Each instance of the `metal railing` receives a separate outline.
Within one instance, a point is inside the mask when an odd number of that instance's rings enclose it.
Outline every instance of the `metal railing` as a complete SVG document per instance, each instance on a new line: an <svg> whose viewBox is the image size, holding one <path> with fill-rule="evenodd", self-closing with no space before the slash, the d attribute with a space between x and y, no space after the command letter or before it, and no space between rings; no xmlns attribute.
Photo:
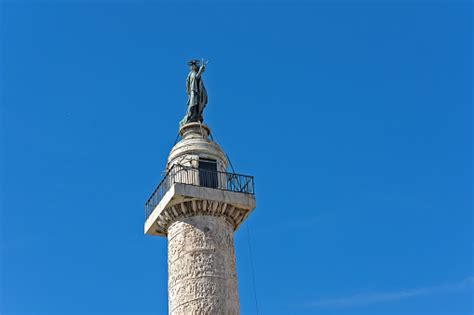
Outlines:
<svg viewBox="0 0 474 315"><path fill-rule="evenodd" d="M145 204L145 215L146 220L173 184L178 183L211 188L254 195L254 180L253 176L243 175L239 174L200 169L179 165L174 165L167 173Z"/></svg>

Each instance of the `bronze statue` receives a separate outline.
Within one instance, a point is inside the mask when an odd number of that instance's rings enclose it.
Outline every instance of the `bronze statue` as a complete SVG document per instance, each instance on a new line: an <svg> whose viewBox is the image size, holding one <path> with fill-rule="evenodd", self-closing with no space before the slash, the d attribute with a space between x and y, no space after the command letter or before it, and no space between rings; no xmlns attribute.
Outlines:
<svg viewBox="0 0 474 315"><path fill-rule="evenodd" d="M188 96L187 105L187 111L185 116L180 123L181 126L187 123L192 122L203 122L203 111L207 103L208 99L207 92L205 88L202 76L208 62L201 61L193 59L187 63L190 67L190 71L187 77L186 84L186 91Z"/></svg>

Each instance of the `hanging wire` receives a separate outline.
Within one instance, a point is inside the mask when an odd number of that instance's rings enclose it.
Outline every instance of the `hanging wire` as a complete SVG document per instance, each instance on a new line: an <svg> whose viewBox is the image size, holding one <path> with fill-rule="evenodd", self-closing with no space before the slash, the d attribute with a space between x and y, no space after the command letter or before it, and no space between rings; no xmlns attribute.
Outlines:
<svg viewBox="0 0 474 315"><path fill-rule="evenodd" d="M173 146L177 144L175 143L177 143L180 136L179 131L176 138L176 139L173 145Z"/></svg>
<svg viewBox="0 0 474 315"><path fill-rule="evenodd" d="M228 161L230 166L232 170L232 173L236 174L235 170L229 156L228 155L224 150L225 157L226 155L227 161ZM210 137L212 141L217 142L214 138L212 134L213 133L210 133Z"/></svg>
<svg viewBox="0 0 474 315"><path fill-rule="evenodd" d="M226 152L225 154L227 159L232 170L232 173L236 174L235 170L231 161L228 155L227 154Z"/></svg>
<svg viewBox="0 0 474 315"><path fill-rule="evenodd" d="M250 230L248 221L246 221L246 225L248 241L249 255L250 255L251 269L253 287L255 303L256 310L256 314L258 315L259 313L258 306L258 302L256 288L255 274L254 267L252 249L251 247ZM224 152L231 168L233 173L236 174L235 170L229 156ZM212 135L210 135L213 142L214 141L215 141Z"/></svg>
<svg viewBox="0 0 474 315"><path fill-rule="evenodd" d="M250 230L248 221L246 221L247 234L248 238L248 245L250 257L251 267L252 278L254 293L255 304L256 310L256 314L259 315L257 298L256 288L255 275L254 268L252 251L251 247L250 234Z"/></svg>

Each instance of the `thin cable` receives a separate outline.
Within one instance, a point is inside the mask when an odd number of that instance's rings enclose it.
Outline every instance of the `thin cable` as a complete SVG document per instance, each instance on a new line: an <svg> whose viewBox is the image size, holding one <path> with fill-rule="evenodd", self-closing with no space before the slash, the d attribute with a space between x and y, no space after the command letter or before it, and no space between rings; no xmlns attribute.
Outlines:
<svg viewBox="0 0 474 315"><path fill-rule="evenodd" d="M225 157L226 155L227 161L228 161L233 173L236 174L235 170L229 156L228 155L224 150ZM213 134L210 134L212 141L216 142L217 144L217 142L212 135Z"/></svg>
<svg viewBox="0 0 474 315"><path fill-rule="evenodd" d="M228 155L227 154L226 152L225 154L226 156L228 161L233 173L236 174L235 170L231 161Z"/></svg>
<svg viewBox="0 0 474 315"><path fill-rule="evenodd" d="M256 309L256 314L258 315L259 314L258 307L258 303L256 289L255 273L254 271L253 256L251 246L250 234L250 230L248 221L246 221L247 234L248 238L248 245L250 257L251 265L252 280L254 292L255 305ZM236 174L235 170L231 161L227 153L225 151L224 153L231 168L233 173ZM213 136L210 134L212 141L215 141Z"/></svg>
<svg viewBox="0 0 474 315"><path fill-rule="evenodd" d="M249 226L248 221L246 221L247 232L248 238L248 243L250 258L251 264L251 268L253 285L255 302L256 311L257 315L259 314L258 307L257 297L255 279L255 275L254 271L253 258L251 246Z"/></svg>
<svg viewBox="0 0 474 315"><path fill-rule="evenodd" d="M173 145L173 146L177 144L175 143L177 143L180 136L179 131L176 138L176 139Z"/></svg>

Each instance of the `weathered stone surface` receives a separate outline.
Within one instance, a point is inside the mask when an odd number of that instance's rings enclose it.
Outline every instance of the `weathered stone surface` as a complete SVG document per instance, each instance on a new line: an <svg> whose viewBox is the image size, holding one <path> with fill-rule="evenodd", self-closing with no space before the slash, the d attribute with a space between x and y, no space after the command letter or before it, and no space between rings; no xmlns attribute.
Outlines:
<svg viewBox="0 0 474 315"><path fill-rule="evenodd" d="M173 165L178 164L185 166L198 167L199 158L203 158L216 160L217 164L217 171L225 171L227 167L228 163L226 156L219 144L209 139L210 129L205 124L195 123L188 123L181 128L180 133L184 138L176 144L172 149L168 157L167 169L170 169Z"/></svg>
<svg viewBox="0 0 474 315"><path fill-rule="evenodd" d="M181 184L175 184L167 193L160 203L145 222L144 230L145 234L154 235L166 236L169 225L177 219L201 214L206 215L222 216L228 219L234 225L234 232L252 211L255 207L255 199L253 195L224 191L220 190ZM200 197L206 199L197 199Z"/></svg>
<svg viewBox="0 0 474 315"><path fill-rule="evenodd" d="M224 217L205 215L199 215L180 219L172 223L168 229L168 266L169 314L239 314L239 307L236 266L233 235L234 227L232 223Z"/></svg>
<svg viewBox="0 0 474 315"><path fill-rule="evenodd" d="M255 208L255 195L226 190L228 177L223 173L217 174L217 186L213 188L200 185L199 174L177 172L172 174L169 187L146 220L144 230L146 234L168 237L168 278L169 314L217 314L230 315L239 314L239 303L233 233ZM225 172L228 164L226 156L220 146L210 138L210 130L206 125L198 123L189 123L182 126L180 134L183 138L172 149L168 158L167 173L174 167L189 167L198 169L200 159L216 160L217 171Z"/></svg>

